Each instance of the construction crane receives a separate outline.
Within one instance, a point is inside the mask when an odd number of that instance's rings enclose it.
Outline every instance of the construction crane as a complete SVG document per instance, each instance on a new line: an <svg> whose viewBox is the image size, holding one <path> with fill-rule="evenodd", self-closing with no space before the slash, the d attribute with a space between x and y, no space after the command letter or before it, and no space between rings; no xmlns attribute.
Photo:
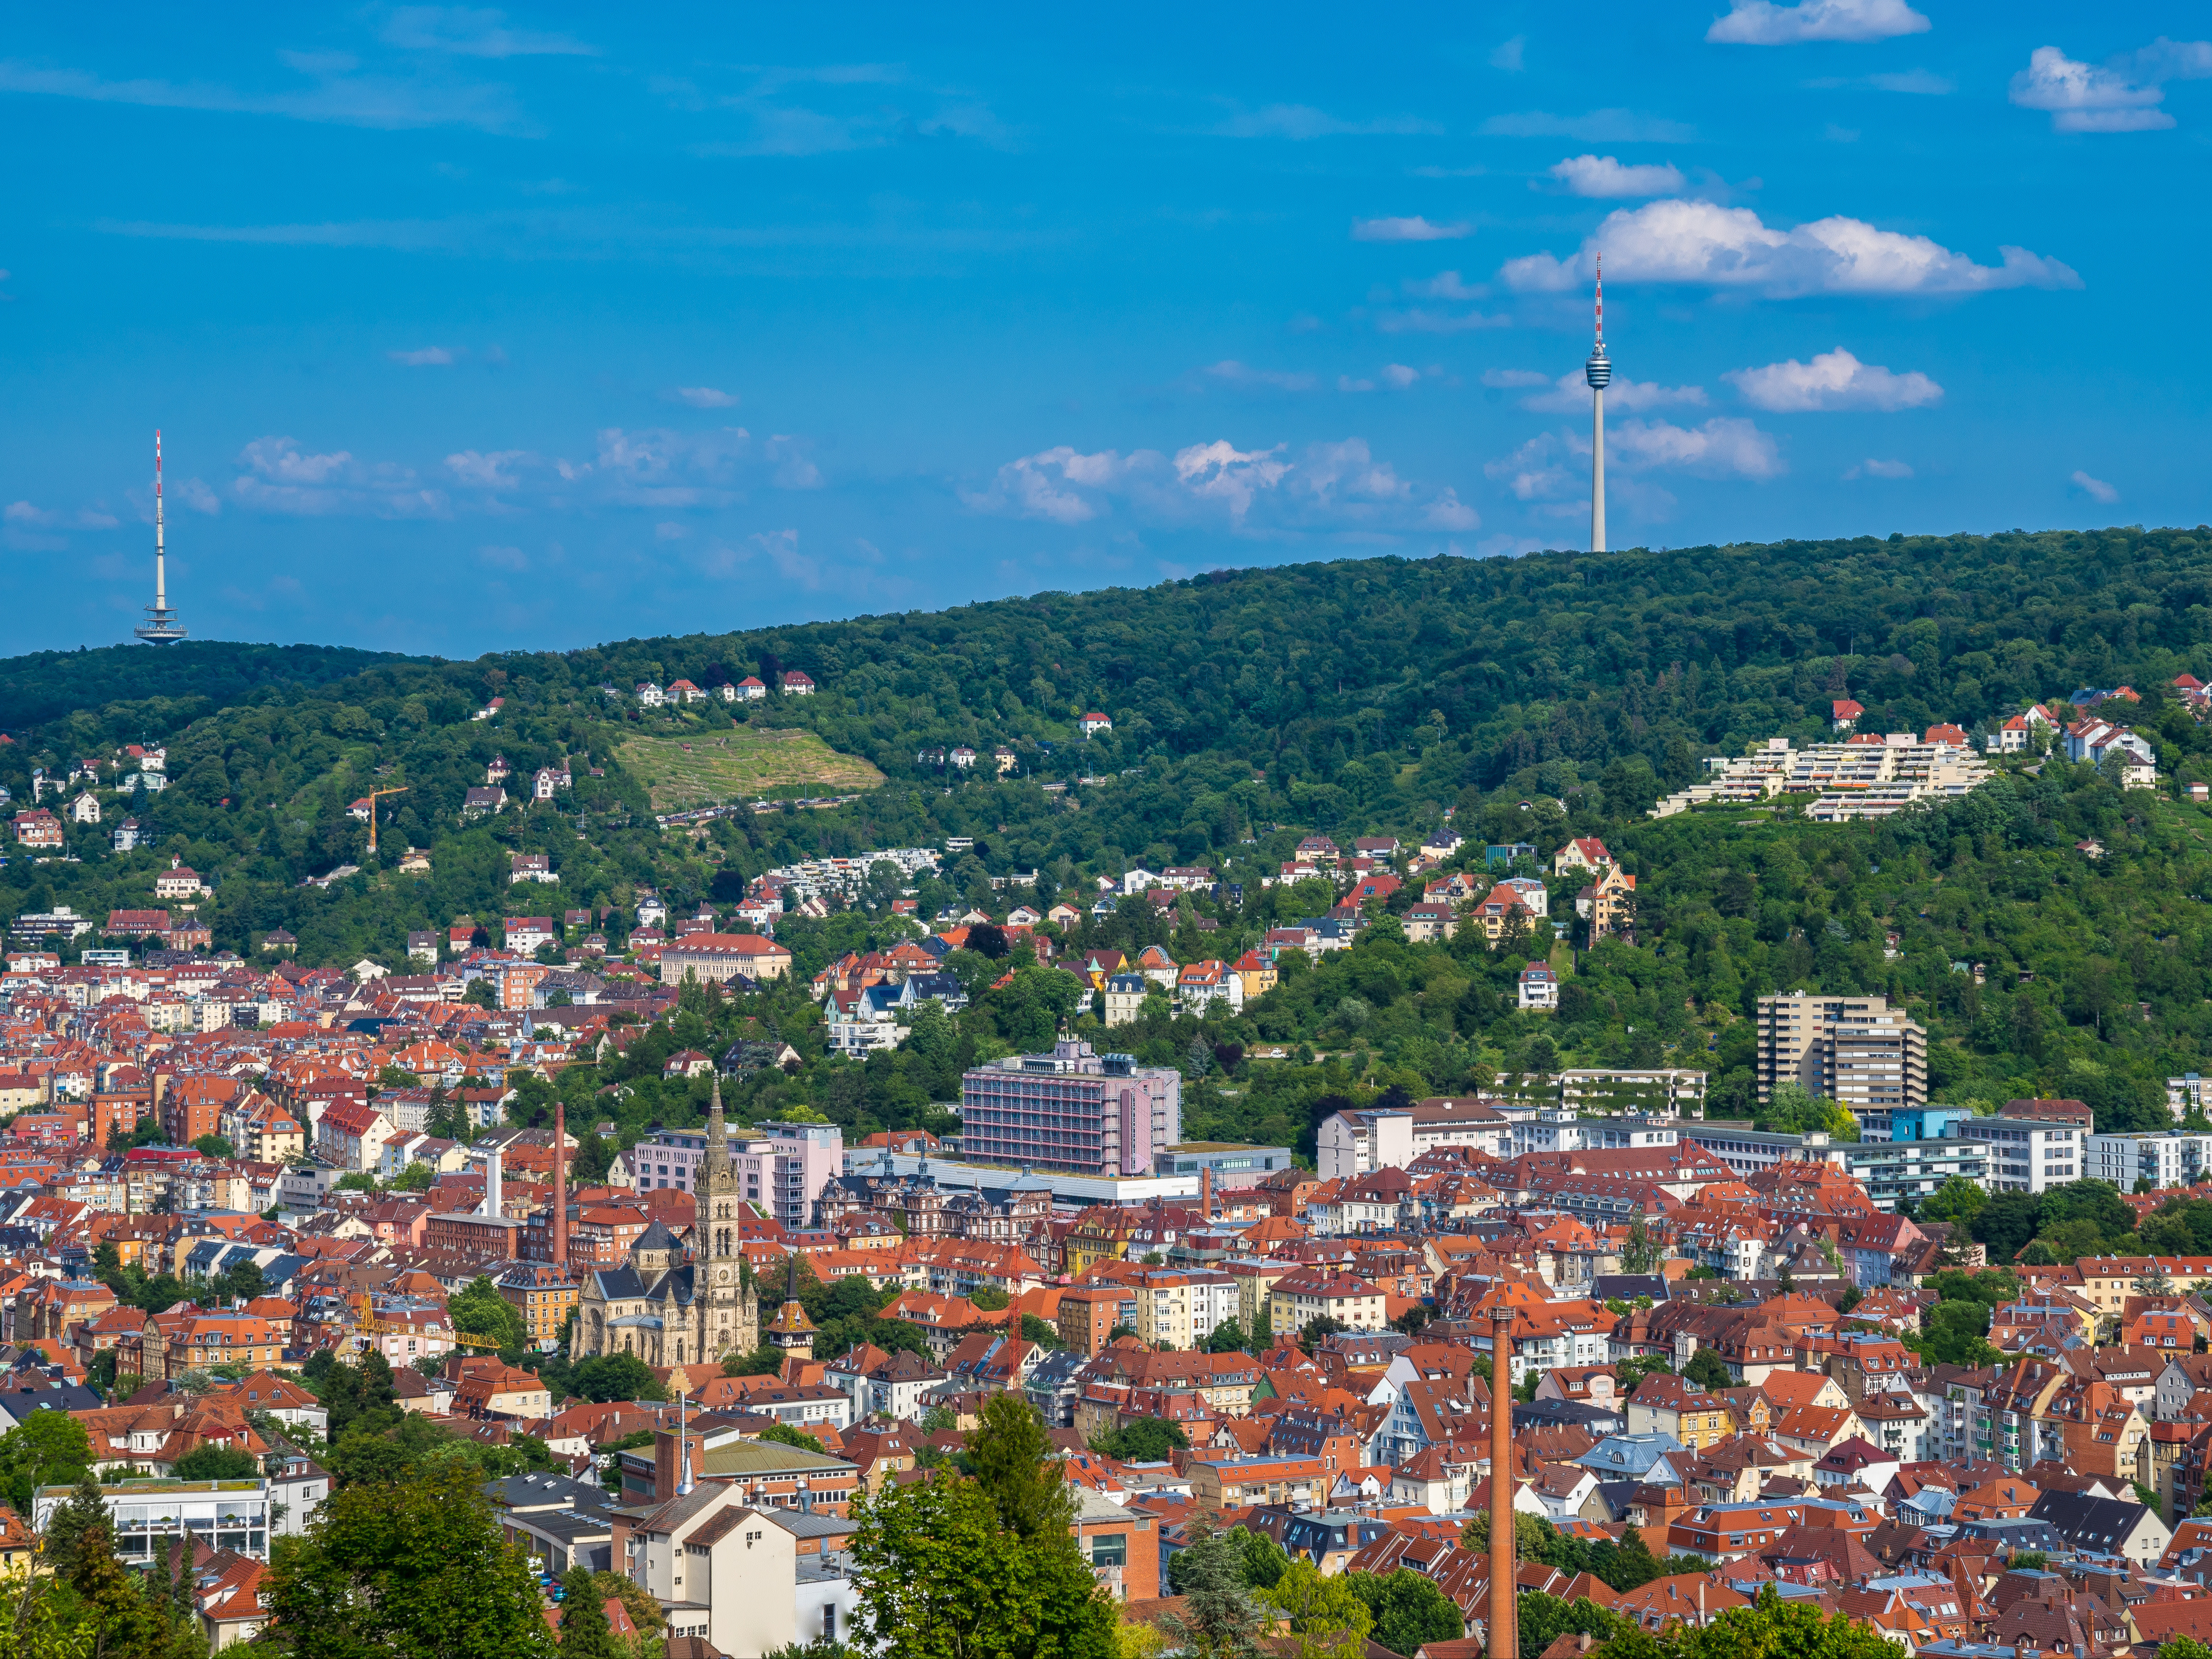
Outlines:
<svg viewBox="0 0 2212 1659"><path fill-rule="evenodd" d="M381 790L373 790L368 793L369 829L368 850L372 854L377 851L377 800L382 797L408 792L408 786L400 786Z"/></svg>

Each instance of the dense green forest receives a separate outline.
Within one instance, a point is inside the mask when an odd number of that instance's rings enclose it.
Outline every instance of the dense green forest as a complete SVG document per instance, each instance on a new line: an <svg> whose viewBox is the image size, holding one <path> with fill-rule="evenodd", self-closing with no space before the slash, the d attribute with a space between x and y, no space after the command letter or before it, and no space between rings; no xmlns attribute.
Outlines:
<svg viewBox="0 0 2212 1659"><path fill-rule="evenodd" d="M975 838L920 898L1006 903L986 878L1038 870L1037 897L1077 897L1134 864L1210 863L1244 894L1155 917L1137 905L1088 922L1067 942L1232 958L1273 921L1316 915L1333 897L1323 884L1260 885L1304 833L1423 835L1446 817L1474 842L1528 840L1546 856L1571 835L1601 835L1639 878L1634 934L1576 957L1571 880L1553 884L1558 937L1410 945L1388 921L1237 1014L1174 1017L1159 1003L1114 1042L1188 1072L1188 1132L1310 1146L1317 1115L1384 1091L1455 1091L1591 1061L1695 1062L1714 1070L1716 1110L1748 1109L1748 1012L1774 988L1886 991L1927 1024L1939 1098L2078 1095L2109 1124L2158 1121L2166 1074L2201 1068L2212 1024L2205 815L2176 786L2212 774L2212 735L2162 689L2182 671L2212 679L2212 531L2113 532L1868 540L1480 562L1376 560L1225 572L1141 591L1039 595L950 611L451 663L215 645L58 654L0 664L18 718L0 775L21 802L32 777L134 740L168 742L170 789L105 799L105 823L70 829L70 863L13 856L0 878L0 917L65 902L88 915L149 902L152 872L179 855L216 884L200 912L230 949L283 925L310 961L398 960L407 930L520 910L628 904L648 884L680 905L733 898L753 873L801 857ZM1834 696L1866 703L1869 730L1988 723L2036 700L2125 683L2146 694L2132 716L2160 754L2161 791L2122 793L2088 767L2013 763L1999 781L1950 807L1853 827L1729 808L1654 822L1643 810L1717 754L1775 735L1821 738ZM928 1121L974 1058L1043 1041L1060 1018L1087 1018L1079 986L1017 955L955 957L975 1005L864 1065L826 1058L804 984L689 1011L708 1034L774 1030L807 1057L799 1075L750 1079L742 1105L755 1115L816 1109L859 1128ZM808 728L890 778L849 807L738 814L693 834L659 826L614 749L638 733L707 738L738 722ZM564 1076L562 1093L610 1103L625 1137L654 1118L687 1121L701 1104L637 1058ZM649 711L601 689L685 677L703 684L797 668L816 679L817 696ZM460 799L496 752L518 773L573 757L575 787L553 803L464 823ZM782 927L804 976L839 952L897 937L881 882L860 912ZM961 741L1014 748L1020 768L1007 779L943 772L916 755ZM1571 975L1557 1017L1515 1010L1515 975L1540 953ZM559 887L508 889L507 853L549 852ZM374 860L349 801L396 783ZM145 850L112 854L106 831L126 810L150 831ZM1115 729L1085 743L1073 720L1096 708ZM428 875L396 869L408 843L431 853ZM326 887L300 884L343 863L362 868Z"/></svg>

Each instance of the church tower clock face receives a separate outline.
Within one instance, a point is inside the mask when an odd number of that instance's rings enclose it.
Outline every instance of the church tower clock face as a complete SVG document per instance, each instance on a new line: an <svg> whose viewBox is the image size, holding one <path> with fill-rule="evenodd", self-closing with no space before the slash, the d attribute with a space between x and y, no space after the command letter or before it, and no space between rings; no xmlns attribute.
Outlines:
<svg viewBox="0 0 2212 1659"><path fill-rule="evenodd" d="M717 1276L719 1279L726 1282L730 1277L730 1271L725 1267L719 1270Z"/></svg>

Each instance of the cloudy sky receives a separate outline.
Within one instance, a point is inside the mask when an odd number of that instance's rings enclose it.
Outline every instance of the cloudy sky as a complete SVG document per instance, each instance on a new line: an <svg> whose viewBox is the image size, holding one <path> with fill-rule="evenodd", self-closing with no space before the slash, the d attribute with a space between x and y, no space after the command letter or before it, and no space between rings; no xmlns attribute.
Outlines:
<svg viewBox="0 0 2212 1659"><path fill-rule="evenodd" d="M150 597L152 434L165 432L173 597L196 636L319 641L452 653L944 605L1044 588L1146 583L1210 567L1383 552L1477 557L1586 544L1591 276L1607 274L1611 541L1619 545L2202 520L2203 393L2191 360L2212 69L2201 9L1887 0L1590 3L1414 9L1351 25L1340 9L1128 7L1086 15L807 9L299 9L19 12L0 51L0 134L15 161L0 250L0 651L115 641Z"/></svg>

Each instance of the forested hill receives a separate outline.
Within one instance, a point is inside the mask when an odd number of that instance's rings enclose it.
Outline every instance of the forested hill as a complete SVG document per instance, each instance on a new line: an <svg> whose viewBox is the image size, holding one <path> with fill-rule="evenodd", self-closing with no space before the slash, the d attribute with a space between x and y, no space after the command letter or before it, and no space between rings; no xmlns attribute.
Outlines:
<svg viewBox="0 0 2212 1659"><path fill-rule="evenodd" d="M123 725L143 726L149 737L159 738L198 717L246 700L264 686L314 687L357 674L377 663L410 659L392 653L313 645L278 646L190 640L157 649L137 645L40 653L0 660L0 732L48 725L80 710L113 708Z"/></svg>
<svg viewBox="0 0 2212 1659"><path fill-rule="evenodd" d="M2212 731L2166 691L2177 672L2212 679L2212 532L2114 532L1749 546L1484 562L1371 560L1222 573L1146 590L1040 595L939 612L447 662L219 647L90 653L0 664L0 685L31 684L56 712L0 743L0 781L27 802L33 776L100 759L100 823L69 822L62 856L8 848L0 922L69 905L88 918L152 902L155 874L180 858L214 887L195 912L219 946L250 955L278 927L311 963L402 963L410 930L588 907L617 939L642 886L681 908L734 900L763 870L815 855L970 840L916 896L922 912L1081 895L1134 865L1209 864L1244 894L1086 919L1065 944L1228 958L1336 899L1327 882L1262 886L1304 834L1422 836L1450 811L1474 843L1528 841L1544 860L1571 836L1601 836L1638 879L1633 940L1607 939L1581 957L1544 935L1418 944L1384 924L1308 972L1294 952L1282 986L1237 1016L1149 1011L1115 1040L1191 1079L1186 1122L1198 1134L1310 1146L1321 1115L1388 1092L1459 1092L1566 1063L1707 1066L1723 1110L1750 1102L1749 1013L1760 994L1794 987L1892 995L1929 1028L1931 1083L1947 1100L2057 1092L2089 1100L2106 1126L2166 1122L2164 1078L2212 1066L2212 816L2180 787L2212 777ZM2125 683L2142 694L2127 716L2156 745L2160 788L2128 792L2093 767L2015 755L1990 786L1942 809L1857 825L1723 809L1652 821L1644 810L1711 755L1778 735L1826 736L1831 699L1852 695L1877 730L1978 724L2038 701ZM799 975L716 1017L740 1035L771 1030L801 1050L804 1069L749 1080L737 1104L756 1116L816 1107L859 1132L921 1121L975 1059L1046 1041L1076 997L1069 975L954 953L975 1005L861 1067L828 1055L805 981L835 954L902 936L880 871L855 911L781 926ZM817 694L645 709L637 681L716 683L804 669ZM675 790L842 798L830 809L733 813L689 834L655 817ZM643 1050L622 1076L623 1134L696 1112ZM504 757L512 795L536 769L572 763L574 787L547 803L472 817L463 802ZM169 787L122 795L113 744L165 738ZM1569 978L1556 1018L1516 1008L1516 973L1536 953ZM348 806L372 788L406 789L384 801L378 854ZM511 887L510 854L544 854L558 885ZM919 757L964 741L983 753L966 773ZM1551 915L1571 931L1577 877L1551 881ZM581 1108L608 1079L581 1066L562 1075ZM1086 742L1074 724L1093 708L1115 728ZM143 844L118 852L110 832L127 813Z"/></svg>
<svg viewBox="0 0 2212 1659"><path fill-rule="evenodd" d="M397 675L389 689L487 690L486 673L556 690L802 668L825 693L790 712L837 747L910 776L921 746L1071 740L1075 716L1094 707L1115 718L1114 757L1225 752L1319 784L1379 749L1423 760L1422 788L1447 800L1466 782L1492 785L1531 762L1565 757L1589 769L1638 753L1670 779L1700 751L1825 720L1829 700L1848 690L1884 730L2004 716L2029 698L2172 674L2212 639L2212 528L1786 543L1486 561L1376 559L1218 572L1148 589L1043 594L927 613L617 643L570 653L506 653ZM0 662L0 730L51 723L73 711L167 698L185 718L265 696L270 684L343 696L343 679L387 658L331 649L199 644L42 655ZM1353 806L1376 780L1358 767L1340 786Z"/></svg>

